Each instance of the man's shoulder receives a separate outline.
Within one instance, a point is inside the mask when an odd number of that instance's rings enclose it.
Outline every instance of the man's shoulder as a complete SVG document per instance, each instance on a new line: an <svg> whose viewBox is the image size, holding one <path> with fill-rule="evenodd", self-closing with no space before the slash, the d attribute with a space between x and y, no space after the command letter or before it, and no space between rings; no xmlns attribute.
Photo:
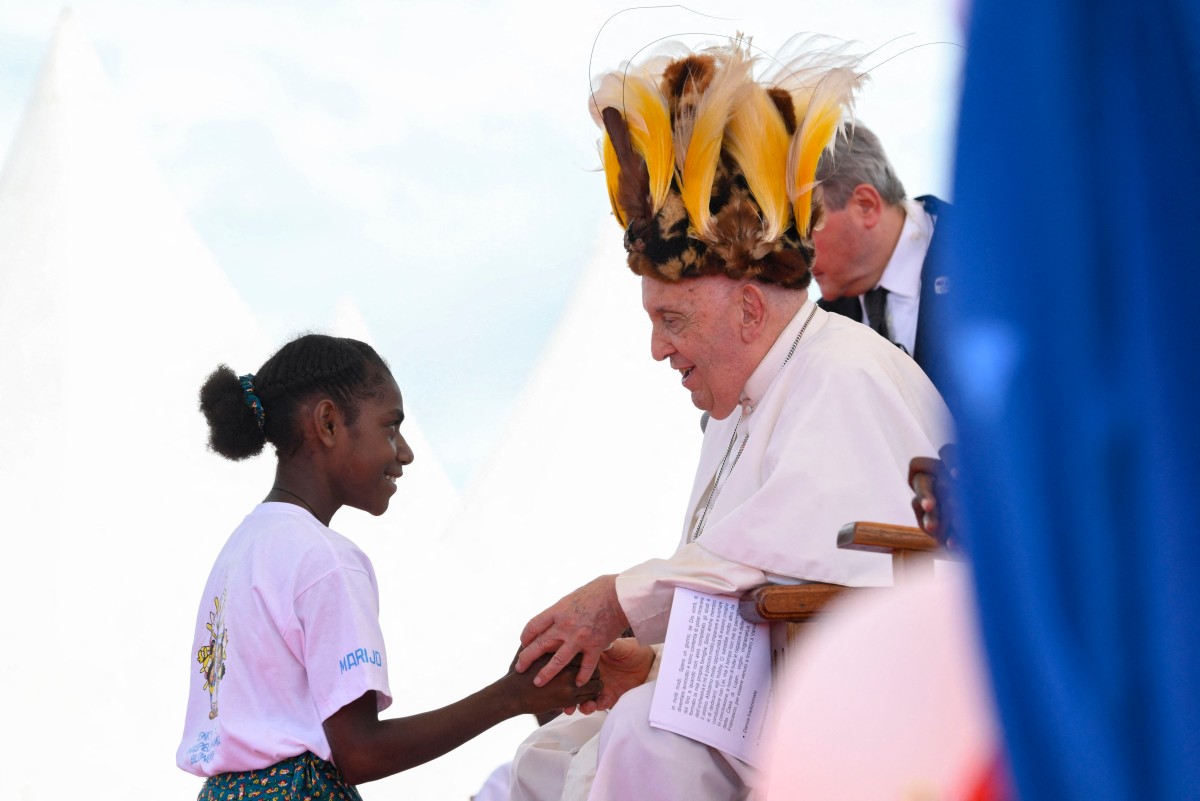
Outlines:
<svg viewBox="0 0 1200 801"><path fill-rule="evenodd" d="M807 349L811 356L834 361L856 361L860 350L873 351L880 345L891 345L868 326L842 315L834 313L827 313L823 324L810 342L811 347Z"/></svg>
<svg viewBox="0 0 1200 801"><path fill-rule="evenodd" d="M853 376L860 380L880 379L888 375L893 382L908 369L908 363L918 371L915 362L901 349L867 326L837 314L827 314L825 322L810 341L797 355L805 374L800 380L811 381L819 374L829 378L835 376Z"/></svg>

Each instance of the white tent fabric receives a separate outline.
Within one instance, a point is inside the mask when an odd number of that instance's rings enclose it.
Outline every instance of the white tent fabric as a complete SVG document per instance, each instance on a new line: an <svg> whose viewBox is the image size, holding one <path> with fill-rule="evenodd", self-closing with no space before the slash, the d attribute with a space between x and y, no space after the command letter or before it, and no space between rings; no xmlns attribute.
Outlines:
<svg viewBox="0 0 1200 801"><path fill-rule="evenodd" d="M376 563L384 553L376 554L376 548L384 548L389 556L411 562L409 551L419 542L440 540L461 509L461 494L453 484L421 426L421 408L405 390L404 365L393 361L389 365L402 391L406 417L401 430L414 453L414 463L406 469L387 513L378 522L367 523L371 516L351 509L340 511L334 521L334 528L354 538L354 531L362 530L365 534L373 528L382 539L378 544L373 540L360 542ZM375 340L358 307L351 298L344 297L337 304L329 333L338 336L351 337L375 346Z"/></svg>
<svg viewBox="0 0 1200 801"><path fill-rule="evenodd" d="M22 701L8 705L0 735L0 786L20 800L83 797L96 778L115 778L127 798L194 793L194 788L173 765L197 595L219 543L270 478L264 464L227 465L204 450L206 431L196 408L196 389L220 360L243 366L265 347L258 325L190 228L124 119L95 54L69 15L63 17L0 180L0 413L0 505L5 511L6 580L0 583L0 602L9 614L8 639L0 664L6 687Z"/></svg>
<svg viewBox="0 0 1200 801"><path fill-rule="evenodd" d="M5 511L5 580L0 583L0 601L8 614L0 674L17 703L8 703L0 733L0 781L5 797L29 801L93 796L94 782L104 782L101 797L140 799L193 796L200 782L174 767L174 753L181 729L194 616L204 580L223 539L269 488L274 464L270 454L236 465L205 451L205 423L196 409L196 391L207 373L223 360L239 371L252 370L275 348L197 237L127 122L96 55L69 14L63 16L0 180L0 412L0 505ZM456 510L457 496L415 423L405 429L425 458L404 479L405 498L383 519L346 511L334 523L370 552L383 542L382 574L387 585L399 584L394 567L422 561L394 558L396 531L442 531ZM348 311L334 325L359 335Z"/></svg>
<svg viewBox="0 0 1200 801"><path fill-rule="evenodd" d="M0 582L0 600L9 614L0 675L21 701L9 705L0 735L0 787L20 801L81 797L100 779L115 799L191 797L199 782L174 767L195 606L211 561L227 534L270 484L270 456L235 465L206 452L194 395L205 374L223 360L239 371L254 369L273 346L190 227L123 114L93 50L68 15L56 35L0 180L0 415L0 502L5 510L7 580ZM409 407L405 431L417 454L387 515L377 518L345 509L334 524L370 553L379 573L396 715L428 710L461 697L502 675L525 619L586 579L673 550L699 446L698 415L671 369L651 361L638 281L623 266L619 231L609 222L599 236L604 248L585 274L494 456L451 527L460 500L419 429L420 409ZM408 797L463 799L511 754L533 721L514 720L441 760L362 789L367 800ZM353 304L342 304L333 332L371 339Z"/></svg>
<svg viewBox="0 0 1200 801"><path fill-rule="evenodd" d="M535 612L567 591L600 573L615 572L651 557L669 555L677 543L701 442L700 412L693 407L676 371L650 356L650 322L641 305L640 280L626 268L620 229L609 220L598 234L592 261L579 283L502 436L498 448L467 495L466 509L450 534L455 544L478 554L489 570L508 564L515 577L537 579L512 590Z"/></svg>
<svg viewBox="0 0 1200 801"><path fill-rule="evenodd" d="M464 511L451 528L443 553L449 574L432 598L445 613L415 615L410 632L421 659L404 667L417 685L440 688L438 703L449 702L499 677L516 648L520 631L527 619L587 580L675 550L701 442L700 417L674 371L650 358L648 319L640 305L640 281L625 267L619 227L608 220L596 238L599 244L541 358L489 463L466 495ZM383 782L363 789L372 798L464 798L479 788L492 768L510 759L519 743L535 724L529 716L502 725L435 762ZM417 711L398 691L396 709Z"/></svg>

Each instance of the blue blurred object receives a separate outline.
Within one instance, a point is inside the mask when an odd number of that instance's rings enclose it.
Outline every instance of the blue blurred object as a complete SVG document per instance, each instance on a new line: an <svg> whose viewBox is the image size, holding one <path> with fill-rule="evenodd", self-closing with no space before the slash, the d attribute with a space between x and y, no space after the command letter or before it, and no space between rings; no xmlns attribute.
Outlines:
<svg viewBox="0 0 1200 801"><path fill-rule="evenodd" d="M1017 793L1022 800L1200 799L1200 398L1200 4L1189 0L1130 3L1111 0L977 0L973 9L958 140L955 229L948 232L955 295L949 318L950 400L959 418L967 547L974 559L983 633Z"/></svg>

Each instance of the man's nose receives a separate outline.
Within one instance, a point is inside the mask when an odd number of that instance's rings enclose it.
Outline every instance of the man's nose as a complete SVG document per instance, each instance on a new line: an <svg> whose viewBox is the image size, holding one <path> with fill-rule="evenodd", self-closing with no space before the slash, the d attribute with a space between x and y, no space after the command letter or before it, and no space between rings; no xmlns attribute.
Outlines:
<svg viewBox="0 0 1200 801"><path fill-rule="evenodd" d="M405 438L401 435L397 444L397 461L406 466L412 463L415 457L413 450Z"/></svg>
<svg viewBox="0 0 1200 801"><path fill-rule="evenodd" d="M673 351L669 339L656 333L652 333L651 338L651 349L652 357L657 361L661 361L670 356Z"/></svg>

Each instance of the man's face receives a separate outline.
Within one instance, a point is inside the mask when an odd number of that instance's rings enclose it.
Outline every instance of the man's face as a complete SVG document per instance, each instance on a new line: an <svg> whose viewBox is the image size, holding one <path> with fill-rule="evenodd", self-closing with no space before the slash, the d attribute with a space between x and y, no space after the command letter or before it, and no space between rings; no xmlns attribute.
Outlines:
<svg viewBox="0 0 1200 801"><path fill-rule="evenodd" d="M652 323L651 349L656 361L669 360L671 367L680 372L684 388L689 390L695 407L709 412L715 419L724 419L737 407L744 385L754 367L749 358L749 349L741 340L742 301L739 282L720 276L706 276L670 283L643 277L642 282L643 305Z"/></svg>
<svg viewBox="0 0 1200 801"><path fill-rule="evenodd" d="M812 274L820 288L822 297L831 300L839 297L860 295L873 288L874 276L867 257L867 240L861 212L851 201L843 209L832 211L826 208L823 226L813 233L815 252Z"/></svg>

